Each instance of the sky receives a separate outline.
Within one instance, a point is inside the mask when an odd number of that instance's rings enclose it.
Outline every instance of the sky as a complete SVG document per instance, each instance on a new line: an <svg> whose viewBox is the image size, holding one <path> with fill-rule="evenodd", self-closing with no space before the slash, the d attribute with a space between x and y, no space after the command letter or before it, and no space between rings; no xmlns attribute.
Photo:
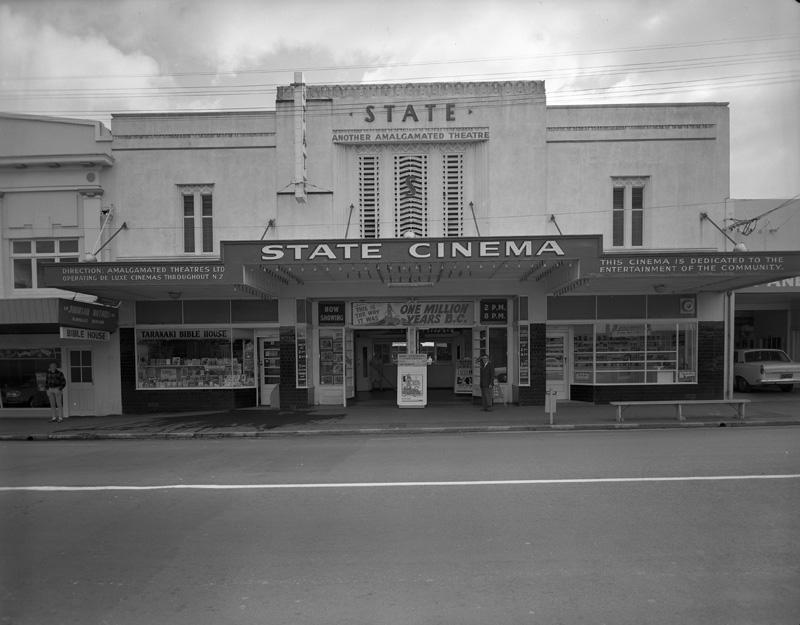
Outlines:
<svg viewBox="0 0 800 625"><path fill-rule="evenodd" d="M789 198L800 194L800 1L794 0L223 0L0 0L0 112L98 119L113 129L111 113L273 109L276 86L292 83L294 71L304 71L305 82L321 84L511 80L545 80L548 104L585 104L691 102L726 102L730 104L731 162L731 198Z"/></svg>

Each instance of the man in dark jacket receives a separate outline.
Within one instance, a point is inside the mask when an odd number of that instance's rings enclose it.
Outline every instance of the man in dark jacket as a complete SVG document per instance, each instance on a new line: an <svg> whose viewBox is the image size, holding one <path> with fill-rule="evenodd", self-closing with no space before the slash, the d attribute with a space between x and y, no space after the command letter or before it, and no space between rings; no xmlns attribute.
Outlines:
<svg viewBox="0 0 800 625"><path fill-rule="evenodd" d="M57 367L57 363L51 361L46 376L45 387L51 410L51 421L61 422L63 419L63 390L66 385L66 380L64 375Z"/></svg>
<svg viewBox="0 0 800 625"><path fill-rule="evenodd" d="M480 385L482 401L482 409L485 411L492 411L492 398L494 379L494 368L486 353L482 352L480 356L480 362L479 366L480 372Z"/></svg>

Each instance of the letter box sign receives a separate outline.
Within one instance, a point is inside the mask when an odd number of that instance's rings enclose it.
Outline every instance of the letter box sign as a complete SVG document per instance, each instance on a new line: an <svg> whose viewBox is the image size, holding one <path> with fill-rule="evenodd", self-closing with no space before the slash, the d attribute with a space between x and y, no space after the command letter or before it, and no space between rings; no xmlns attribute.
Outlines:
<svg viewBox="0 0 800 625"><path fill-rule="evenodd" d="M320 301L318 305L318 321L319 325L332 325L343 326L345 323L345 305L344 301Z"/></svg>
<svg viewBox="0 0 800 625"><path fill-rule="evenodd" d="M480 324L505 324L508 320L508 301L505 299L489 299L480 301Z"/></svg>

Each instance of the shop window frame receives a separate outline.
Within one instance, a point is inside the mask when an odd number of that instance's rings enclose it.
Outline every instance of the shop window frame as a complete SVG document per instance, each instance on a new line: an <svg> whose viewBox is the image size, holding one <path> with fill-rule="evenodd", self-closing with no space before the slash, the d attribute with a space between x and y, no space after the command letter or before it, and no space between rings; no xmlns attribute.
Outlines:
<svg viewBox="0 0 800 625"><path fill-rule="evenodd" d="M683 319L604 319L574 325L572 345L573 369L572 384L597 386L686 384L697 383L698 361L698 321ZM670 327L674 330L672 338L665 336L656 337L652 333L654 326L662 329ZM642 334L633 337L630 328L641 327ZM627 339L628 345L639 349L619 349ZM610 335L606 338L598 339L601 327L605 330L601 335ZM655 340L669 338L669 345ZM630 343L634 338L641 339L635 345ZM591 341L587 335L587 330L591 328Z"/></svg>
<svg viewBox="0 0 800 625"><path fill-rule="evenodd" d="M186 326L140 325L135 327L136 381L136 391L189 390L229 390L247 388L255 388L258 382L255 353L256 347L252 329L225 325ZM185 343L194 342L208 347L213 343L218 347L227 342L227 355L200 355L196 352L190 357L187 349L185 354L165 356L164 347L156 356L144 355L143 343ZM139 333L148 330L160 331L223 330L227 332L227 340L201 338L140 338ZM180 380L203 380L203 384L178 384ZM164 369L175 369L174 384L171 375L161 374ZM181 345L173 345L171 349L176 350ZM165 384L158 385L156 380Z"/></svg>
<svg viewBox="0 0 800 625"><path fill-rule="evenodd" d="M93 383L93 359L91 350L69 350L69 357L70 383Z"/></svg>

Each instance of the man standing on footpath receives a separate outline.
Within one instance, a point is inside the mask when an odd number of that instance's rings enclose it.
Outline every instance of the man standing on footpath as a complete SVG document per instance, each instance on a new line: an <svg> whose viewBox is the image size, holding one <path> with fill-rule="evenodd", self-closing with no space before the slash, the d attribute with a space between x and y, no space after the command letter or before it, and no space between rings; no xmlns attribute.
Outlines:
<svg viewBox="0 0 800 625"><path fill-rule="evenodd" d="M45 386L51 410L51 422L61 422L63 419L63 390L66 385L66 380L64 375L57 367L57 363L51 361L46 375Z"/></svg>
<svg viewBox="0 0 800 625"><path fill-rule="evenodd" d="M482 401L482 410L487 411L492 411L492 397L494 378L494 369L493 365L485 352L481 352L480 359L480 385Z"/></svg>

